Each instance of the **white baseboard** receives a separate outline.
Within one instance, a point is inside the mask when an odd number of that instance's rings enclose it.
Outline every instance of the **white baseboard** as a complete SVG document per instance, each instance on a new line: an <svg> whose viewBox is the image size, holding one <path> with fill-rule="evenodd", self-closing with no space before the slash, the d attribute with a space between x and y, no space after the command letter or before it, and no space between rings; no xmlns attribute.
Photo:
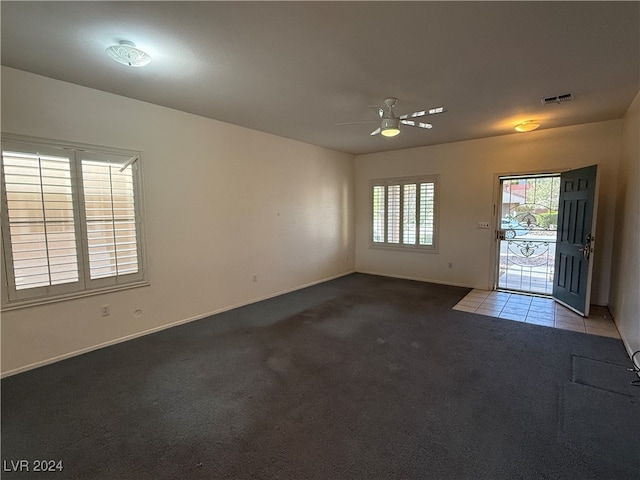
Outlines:
<svg viewBox="0 0 640 480"><path fill-rule="evenodd" d="M323 283L354 273L356 271L349 271L340 274L298 286L275 293L223 308L166 324L105 342L87 347L43 360L7 371L0 374L0 378L4 378L64 360L110 346L164 330L212 316L221 313L289 293Z"/></svg>
<svg viewBox="0 0 640 480"><path fill-rule="evenodd" d="M356 273L359 273L372 275L416 281L427 283L431 283L452 286L467 288L485 288L480 287L476 287L465 284L453 282L445 282L441 280L417 277L398 275L377 272L373 271L357 270Z"/></svg>

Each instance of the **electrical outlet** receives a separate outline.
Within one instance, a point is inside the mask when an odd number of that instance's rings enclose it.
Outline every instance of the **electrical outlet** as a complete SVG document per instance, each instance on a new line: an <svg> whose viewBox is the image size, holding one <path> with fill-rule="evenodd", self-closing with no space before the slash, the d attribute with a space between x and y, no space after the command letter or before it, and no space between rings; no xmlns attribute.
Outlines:
<svg viewBox="0 0 640 480"><path fill-rule="evenodd" d="M480 229L489 229L490 227L490 222L484 222L481 221L477 222L477 228Z"/></svg>
<svg viewBox="0 0 640 480"><path fill-rule="evenodd" d="M101 308L101 316L105 317L110 315L110 307L107 303L107 305L102 305Z"/></svg>

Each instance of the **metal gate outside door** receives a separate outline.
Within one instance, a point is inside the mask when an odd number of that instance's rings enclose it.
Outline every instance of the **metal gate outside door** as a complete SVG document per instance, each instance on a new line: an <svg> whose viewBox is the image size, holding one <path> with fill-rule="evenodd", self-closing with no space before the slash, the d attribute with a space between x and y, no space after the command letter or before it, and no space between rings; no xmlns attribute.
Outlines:
<svg viewBox="0 0 640 480"><path fill-rule="evenodd" d="M560 185L560 174L500 177L501 198L499 207L500 219L498 245L497 288L507 290L546 295L552 295L558 220L558 204Z"/></svg>

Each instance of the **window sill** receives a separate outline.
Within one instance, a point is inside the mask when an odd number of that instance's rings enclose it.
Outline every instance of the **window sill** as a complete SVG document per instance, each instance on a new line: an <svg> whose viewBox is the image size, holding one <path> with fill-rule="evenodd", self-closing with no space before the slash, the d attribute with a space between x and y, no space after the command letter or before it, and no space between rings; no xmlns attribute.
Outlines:
<svg viewBox="0 0 640 480"><path fill-rule="evenodd" d="M122 285L91 290L89 291L77 292L61 295L51 296L44 298L35 298L26 300L22 300L9 303L3 304L0 310L2 312L6 312L31 307L39 306L73 300L93 296L126 290L143 287L150 286L150 282L146 281L143 281Z"/></svg>

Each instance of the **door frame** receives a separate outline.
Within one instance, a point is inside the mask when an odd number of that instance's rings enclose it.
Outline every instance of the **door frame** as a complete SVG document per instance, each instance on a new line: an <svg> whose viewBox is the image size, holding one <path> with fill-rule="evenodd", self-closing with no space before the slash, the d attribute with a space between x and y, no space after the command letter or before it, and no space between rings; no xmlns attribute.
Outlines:
<svg viewBox="0 0 640 480"><path fill-rule="evenodd" d="M516 177L520 176L525 177L530 176L553 175L558 175L573 169L564 167L563 168L530 170L520 171L513 171L494 173L493 184L493 211L491 225L491 241L489 258L491 267L489 274L489 290L494 291L498 288L498 277L497 273L498 269L497 261L499 254L499 243L497 239L497 231L501 225L500 220L500 208L502 197L502 192L500 186L500 181L501 177Z"/></svg>

